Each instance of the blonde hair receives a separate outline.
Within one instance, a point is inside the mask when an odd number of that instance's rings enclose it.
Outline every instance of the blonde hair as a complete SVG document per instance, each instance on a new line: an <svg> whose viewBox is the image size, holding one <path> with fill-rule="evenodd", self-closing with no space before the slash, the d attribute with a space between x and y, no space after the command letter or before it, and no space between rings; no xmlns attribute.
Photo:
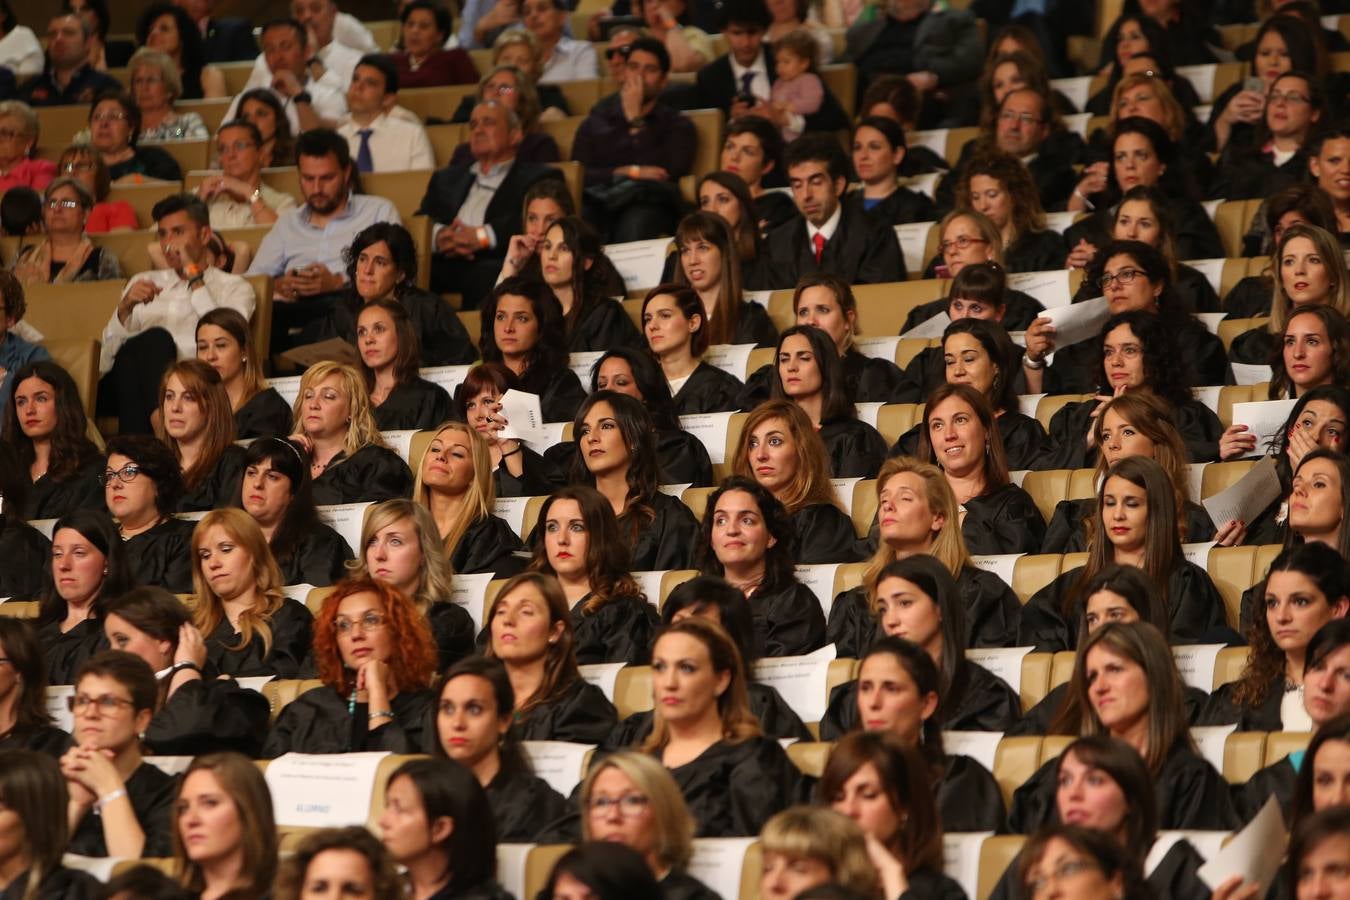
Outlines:
<svg viewBox="0 0 1350 900"><path fill-rule="evenodd" d="M896 457L888 459L882 466L875 481L879 507L881 491L892 478L901 474L915 474L923 480L925 487L925 500L932 512L942 514L945 519L929 553L956 578L970 561L970 555L965 545L960 526L959 505L950 485L942 471L934 464L926 463L912 457ZM882 539L863 573L863 583L871 606L874 601L876 584L885 568L897 559L895 550Z"/></svg>
<svg viewBox="0 0 1350 900"><path fill-rule="evenodd" d="M451 558L459 542L470 527L491 515L495 498L495 483L488 444L478 432L465 422L451 421L439 426L417 463L412 497L415 503L430 511L433 490L423 482L423 469L432 444L446 431L453 431L466 435L475 474L466 490L464 502L449 529L442 537L444 553L447 559Z"/></svg>
<svg viewBox="0 0 1350 900"><path fill-rule="evenodd" d="M648 799L648 808L652 811L657 857L662 866L675 869L686 869L692 856L695 823L679 787L668 769L652 756L632 750L626 750L609 755L593 766L583 782L579 793L582 812L582 840L593 840L589 816L587 812L595 782L606 769L617 769Z"/></svg>
<svg viewBox="0 0 1350 900"><path fill-rule="evenodd" d="M379 531L404 518L412 520L422 558L419 581L415 593L409 598L420 612L425 614L433 602L448 602L451 595L452 583L450 568L434 521L429 510L406 499L392 499L370 506L365 516L360 537L360 547L356 549L356 558L346 562L352 576L374 579L366 564L365 552Z"/></svg>
<svg viewBox="0 0 1350 900"><path fill-rule="evenodd" d="M1268 330L1282 339L1293 307L1284 289L1280 263L1285 248L1292 239L1301 237L1310 240L1327 269L1332 282L1330 296L1326 305L1332 307L1343 316L1350 318L1350 276L1337 237L1318 226L1300 223L1285 230L1272 258L1272 265L1274 269L1274 292Z"/></svg>
<svg viewBox="0 0 1350 900"><path fill-rule="evenodd" d="M128 77L133 79L136 69L143 67L150 67L157 70L168 92L170 104L183 96L182 80L177 66L168 54L146 47L142 47L133 53L127 64Z"/></svg>
<svg viewBox="0 0 1350 900"><path fill-rule="evenodd" d="M1004 246L1000 230L988 217L973 209L965 207L956 209L944 216L939 224L939 246L944 238L947 228L954 222L960 219L968 219L988 244L992 261L1004 265Z"/></svg>
<svg viewBox="0 0 1350 900"><path fill-rule="evenodd" d="M1110 114L1113 120L1118 116L1122 94L1137 87L1146 86L1153 90L1162 105L1166 121L1159 123L1172 141L1179 142L1183 139L1185 128L1185 112L1168 85L1162 78L1147 72L1137 72L1122 77L1113 92L1111 99Z"/></svg>
<svg viewBox="0 0 1350 900"><path fill-rule="evenodd" d="M852 819L827 807L798 805L779 812L767 821L759 835L763 856L774 853L797 859L812 859L825 864L831 871L831 881L862 896L880 899L882 892L877 871L867 851L866 838L860 826Z"/></svg>
<svg viewBox="0 0 1350 900"><path fill-rule="evenodd" d="M298 424L303 421L302 408L305 401L305 393L332 375L340 375L349 405L349 424L342 448L344 453L349 456L366 446L386 447L374 418L372 405L362 375L352 366L332 361L322 361L308 368L302 377L299 390L292 409L293 421Z"/></svg>
<svg viewBox="0 0 1350 900"><path fill-rule="evenodd" d="M284 581L266 538L256 520L242 509L227 508L209 511L195 526L191 542L194 591L197 601L193 614L193 623L204 637L209 636L225 618L222 598L211 587L202 570L202 562L197 550L207 530L218 525L252 558L252 579L260 602L242 612L238 620L239 644L231 649L241 650L250 644L255 634L261 638L265 655L270 652L272 639L270 620L287 600L282 590Z"/></svg>
<svg viewBox="0 0 1350 900"><path fill-rule="evenodd" d="M794 445L796 458L796 471L788 484L777 497L791 515L805 507L818 504L830 504L842 509L834 492L830 477L828 453L817 431L804 411L794 402L787 400L769 400L752 410L745 421L735 450L733 474L756 480L748 458L750 441L754 429L773 419L782 419Z"/></svg>

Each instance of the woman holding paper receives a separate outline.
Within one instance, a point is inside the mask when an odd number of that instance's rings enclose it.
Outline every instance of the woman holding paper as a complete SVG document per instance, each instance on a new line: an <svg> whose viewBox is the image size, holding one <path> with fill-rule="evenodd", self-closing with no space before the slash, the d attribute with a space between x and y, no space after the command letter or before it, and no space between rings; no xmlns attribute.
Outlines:
<svg viewBox="0 0 1350 900"><path fill-rule="evenodd" d="M579 216L565 216L549 226L539 244L538 249L522 273L525 277L541 280L549 286L561 305L566 335L566 349L570 352L586 352L610 349L617 346L640 346L641 339L621 304L612 299L624 295L623 279L605 254L598 233Z"/></svg>
<svg viewBox="0 0 1350 900"><path fill-rule="evenodd" d="M383 442L374 418L370 399L362 375L352 366L325 360L312 366L304 372L293 410L296 432L288 438L309 456L313 495L317 504L332 504L379 501L409 495L413 479L406 463Z"/></svg>
<svg viewBox="0 0 1350 900"><path fill-rule="evenodd" d="M831 476L835 478L873 478L887 455L886 443L876 429L858 418L853 399L847 395L841 360L830 337L822 330L809 325L796 325L780 334L777 349L777 363L770 378L770 397L774 400L789 401L804 411L811 420L826 448Z"/></svg>
<svg viewBox="0 0 1350 900"><path fill-rule="evenodd" d="M502 280L484 302L481 311L480 353L484 363L502 363L519 379L519 390L538 395L543 422L571 421L586 395L577 377L567 366L567 342L565 321L561 305L546 284L518 277Z"/></svg>
<svg viewBox="0 0 1350 900"><path fill-rule="evenodd" d="M744 287L739 256L732 231L726 220L715 212L699 211L685 217L677 228L675 238L681 260L674 276L677 284L694 288L703 302L707 315L710 344L755 344L760 347L773 346L777 333L765 307L741 297Z"/></svg>
<svg viewBox="0 0 1350 900"><path fill-rule="evenodd" d="M500 435L509 424L502 412L501 399L508 390L520 390L520 382L514 373L502 363L485 363L471 368L456 393L455 403L460 419L469 424L488 443L489 461L496 497L519 497L543 495L566 483L565 473L517 438L505 438Z"/></svg>
<svg viewBox="0 0 1350 900"><path fill-rule="evenodd" d="M239 491L240 505L257 523L266 538L272 555L281 571L281 584L327 586L341 579L346 571L345 562L355 556L340 534L319 519L314 501L308 459L293 441L280 437L257 438L246 448Z"/></svg>
<svg viewBox="0 0 1350 900"><path fill-rule="evenodd" d="M1111 623L1092 633L1079 650L1069 688L1080 722L1077 732L1084 735L1107 735L1124 741L1141 754L1151 776L1160 829L1230 829L1238 824L1223 777L1199 754L1188 729L1183 702L1183 683L1164 635L1151 625L1141 622L1127 624ZM1008 824L1014 832L1029 833L1054 818L1059 770L1058 761L1051 760L1015 792Z"/></svg>
<svg viewBox="0 0 1350 900"><path fill-rule="evenodd" d="M654 425L641 402L626 394L604 391L591 394L579 409L574 424L576 447L571 466L571 484L593 486L608 502L618 520L618 537L629 551L632 571L659 571L692 567L698 524L696 517L679 499L660 490Z"/></svg>
<svg viewBox="0 0 1350 900"><path fill-rule="evenodd" d="M105 467L102 477L107 509L117 521L117 531L133 580L138 583L161 586L177 593L191 593L191 537L194 523L173 516L183 489L180 466L172 451L162 442L146 435L120 435L108 440Z"/></svg>
<svg viewBox="0 0 1350 900"><path fill-rule="evenodd" d="M595 744L603 741L617 722L616 711L601 689L583 680L577 666L572 622L569 606L558 579L540 572L527 572L508 581L494 599L486 615L491 639L485 655L503 662L515 695L514 734L519 740L556 740Z"/></svg>
<svg viewBox="0 0 1350 900"><path fill-rule="evenodd" d="M159 421L156 427L157 434L172 451L180 467L184 491L176 506L176 511L197 511L214 509L228 502L242 470L243 449L235 444L234 420L228 395L217 372L206 363L196 359L176 361L164 374L160 381Z"/></svg>
<svg viewBox="0 0 1350 900"><path fill-rule="evenodd" d="M372 506L364 516L361 534L362 559L348 564L355 576L372 578L395 589L411 602L429 626L437 649L438 671L474 652L474 629L472 617L464 608L452 600L452 571L448 566L439 532L429 510L408 500L391 500Z"/></svg>
<svg viewBox="0 0 1350 900"><path fill-rule="evenodd" d="M763 736L757 720L748 707L745 668L735 644L720 626L696 616L664 627L653 646L652 670L655 711L653 730L641 747L671 771L695 820L699 837L728 837L755 835L769 818L801 794L799 773L777 741Z"/></svg>
<svg viewBox="0 0 1350 900"><path fill-rule="evenodd" d="M289 752L334 753L384 750L397 753L415 752L424 746L424 728L435 696L428 688L438 657L430 628L411 600L389 585L368 578L350 578L340 582L326 598L315 620L313 656L322 685L301 695L282 709L264 744L262 757L275 758Z"/></svg>
<svg viewBox="0 0 1350 900"><path fill-rule="evenodd" d="M539 513L540 532L530 569L556 578L570 609L575 657L579 664L623 662L637 665L646 663L657 621L657 609L645 598L631 574L631 536L625 532L625 523L617 520L607 499L597 491L581 485L574 485L557 491L546 499Z"/></svg>
<svg viewBox="0 0 1350 900"><path fill-rule="evenodd" d="M826 448L806 414L794 402L770 400L755 408L745 420L732 462L734 475L752 478L772 493L787 509L798 538L797 564L853 562L861 556L852 520L840 506L830 481Z"/></svg>
<svg viewBox="0 0 1350 900"><path fill-rule="evenodd" d="M360 367L371 402L375 422L380 431L429 429L449 417L451 409L450 398L443 387L419 377L420 359L417 336L405 309L397 299L380 299L365 303L357 317L355 343L361 358Z"/></svg>
<svg viewBox="0 0 1350 900"><path fill-rule="evenodd" d="M14 372L12 396L5 414L3 440L13 447L31 482L23 513L25 519L59 518L82 508L102 509L102 487L99 477L103 470L103 455L87 436L88 424L76 382L64 368L48 360L40 360L23 366Z"/></svg>
<svg viewBox="0 0 1350 900"><path fill-rule="evenodd" d="M34 751L13 749L0 752L0 802L3 806L6 830L14 836L0 852L0 863L10 880L5 892L20 900L77 900L99 896L102 887L91 875L61 865L69 840L69 822L59 811L69 805L69 795L60 769L55 760Z"/></svg>
<svg viewBox="0 0 1350 900"><path fill-rule="evenodd" d="M665 284L650 290L642 302L641 319L648 350L659 364L678 416L738 410L738 397L743 389L741 382L729 373L702 359L709 347L711 330L702 301L693 287Z"/></svg>
<svg viewBox="0 0 1350 900"><path fill-rule="evenodd" d="M885 635L877 606L876 585L881 572L893 562L919 553L933 556L953 575L964 604L967 633L960 639L964 647L1005 647L1014 645L1021 605L1011 588L997 574L974 566L960 530L960 509L949 483L938 466L899 456L886 461L877 478L877 547L867 566L860 585L838 595L830 605L826 641L835 644L839 656L860 658L877 638Z"/></svg>
<svg viewBox="0 0 1350 900"><path fill-rule="evenodd" d="M1350 322L1334 308L1327 306L1305 306L1292 310L1284 330L1278 359L1271 359L1271 377L1268 390L1268 399L1295 399L1311 388L1329 384L1350 385Z"/></svg>
<svg viewBox="0 0 1350 900"><path fill-rule="evenodd" d="M312 638L313 616L304 604L284 596L280 571L270 553L265 535L254 519L240 509L228 508L210 511L195 525L192 540L194 599L194 623L204 639L209 662L218 672L235 677L269 675L286 678L306 677L313 671L309 655Z"/></svg>
<svg viewBox="0 0 1350 900"><path fill-rule="evenodd" d="M191 762L178 787L173 846L173 858L180 883L203 898L224 898L238 896L269 897L278 866L278 837L269 789L262 772L251 760L239 754L217 752L197 757Z"/></svg>
<svg viewBox="0 0 1350 900"><path fill-rule="evenodd" d="M863 332L856 299L847 281L832 273L819 272L803 275L794 289L793 307L798 325L810 325L825 331L831 338L840 357L846 393L856 403L880 402L885 403L905 402L904 375L890 359L866 356L857 349L856 340ZM773 369L766 367L761 370L766 380Z"/></svg>
<svg viewBox="0 0 1350 900"><path fill-rule="evenodd" d="M442 541L450 572L462 574L495 573L502 577L510 577L523 569L523 561L514 555L524 547L508 523L492 513L496 494L488 442L468 423L451 421L441 425L428 445L417 468L413 492L414 502L430 511Z"/></svg>
<svg viewBox="0 0 1350 900"><path fill-rule="evenodd" d="M872 592L883 637L900 637L925 649L939 670L940 717L944 727L950 730L1007 731L1020 717L1020 701L1009 685L980 665L965 659L967 615L960 589L946 567L933 556L918 553L888 564L879 574ZM860 707L860 683L854 680L834 689L820 726L822 739L831 739L852 730L865 720Z"/></svg>
<svg viewBox="0 0 1350 900"><path fill-rule="evenodd" d="M1112 563L1133 565L1145 571L1166 606L1169 640L1180 644L1210 642L1210 637L1226 643L1229 635L1223 601L1204 569L1184 559L1177 524L1175 485L1155 460L1129 455L1107 469L1096 494L1096 515L1088 541L1088 558L1084 565L1063 573L1033 596L1023 608L1018 638L1021 645L1035 645L1038 651L1055 652L1074 649L1082 632L1084 590L1097 573Z"/></svg>

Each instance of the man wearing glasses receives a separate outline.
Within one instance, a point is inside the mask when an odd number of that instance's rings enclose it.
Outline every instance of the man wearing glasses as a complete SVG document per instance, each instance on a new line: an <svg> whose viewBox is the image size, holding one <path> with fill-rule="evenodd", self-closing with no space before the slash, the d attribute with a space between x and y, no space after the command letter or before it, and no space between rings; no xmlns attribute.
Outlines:
<svg viewBox="0 0 1350 900"><path fill-rule="evenodd" d="M47 60L44 72L26 84L21 91L21 98L31 106L46 106L80 104L89 104L96 95L105 90L121 90L120 83L107 74L94 70L88 63L90 33L86 24L80 17L72 14L63 14L51 18L47 32Z"/></svg>

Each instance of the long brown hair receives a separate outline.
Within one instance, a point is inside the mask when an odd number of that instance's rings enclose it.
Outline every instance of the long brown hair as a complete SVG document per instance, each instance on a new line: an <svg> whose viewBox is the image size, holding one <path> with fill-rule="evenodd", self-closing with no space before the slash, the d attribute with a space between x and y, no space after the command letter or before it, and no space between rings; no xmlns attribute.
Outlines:
<svg viewBox="0 0 1350 900"><path fill-rule="evenodd" d="M832 486L827 452L822 439L804 411L795 403L785 400L768 400L751 411L744 423L733 461L733 474L754 479L754 473L749 461L750 440L755 429L773 419L781 419L795 446L797 467L791 481L777 496L791 515L810 505L829 504L841 508Z"/></svg>
<svg viewBox="0 0 1350 900"><path fill-rule="evenodd" d="M621 596L642 597L640 589L631 575L631 553L609 501L594 488L573 484L556 491L545 500L538 517L541 529L546 529L549 510L558 500L570 500L578 505L587 535L587 547L584 562L591 593L583 606L584 613L593 613ZM557 577L546 551L546 541L541 532L529 570Z"/></svg>
<svg viewBox="0 0 1350 900"><path fill-rule="evenodd" d="M240 348L242 365L241 376L244 389L241 398L241 406L268 386L263 373L262 362L253 342L248 320L236 310L229 307L217 307L200 316L196 326L196 334L205 324L219 328L231 337Z"/></svg>
<svg viewBox="0 0 1350 900"><path fill-rule="evenodd" d="M282 589L284 580L260 526L247 512L237 508L224 508L208 512L195 526L192 539L194 592L197 601L193 614L194 623L203 636L209 636L225 617L222 598L215 592L203 570L202 560L197 552L207 530L219 525L252 560L251 580L255 586L257 598L255 605L241 612L238 623L240 643L232 649L240 650L248 646L255 634L262 639L265 656L270 651L272 640L271 619L287 600Z"/></svg>
<svg viewBox="0 0 1350 900"><path fill-rule="evenodd" d="M510 579L499 591L487 612L486 621L489 631L498 606L515 590L522 586L533 586L543 599L551 628L561 623L563 627L558 639L548 645L542 682L531 698L521 705L518 700L515 712L518 718L536 707L552 701L563 694L575 680L581 677L576 659L574 631L566 599L556 578L541 572L525 572ZM488 658L496 658L490 639L483 652Z"/></svg>
<svg viewBox="0 0 1350 900"><path fill-rule="evenodd" d="M763 734L758 717L750 710L747 691L747 674L741 655L734 641L719 624L696 615L662 627L652 647L666 635L681 634L696 640L706 648L713 671L718 674L729 673L728 686L717 699L717 706L722 726L722 740L731 744L740 743ZM653 718L652 731L641 747L644 752L654 753L664 748L670 740L668 727L658 708L657 714Z"/></svg>
<svg viewBox="0 0 1350 900"><path fill-rule="evenodd" d="M1108 411L1114 412L1154 444L1154 460L1158 462L1172 483L1178 536L1184 542L1187 530L1185 511L1189 498L1188 454L1182 440L1170 407L1150 389L1140 388L1114 397L1104 405L1093 426L1094 439L1098 448L1102 447L1102 432L1105 415ZM1109 467L1104 454L1099 451L1095 477L1102 482Z"/></svg>
<svg viewBox="0 0 1350 900"><path fill-rule="evenodd" d="M924 461L941 466L932 443L929 428L930 417L941 402L953 397L967 403L986 431L986 445L984 457L984 494L1009 484L1009 468L996 416L987 397L970 385L959 383L944 383L931 392L926 402L917 455Z"/></svg>
<svg viewBox="0 0 1350 900"><path fill-rule="evenodd" d="M721 255L721 276L719 280L720 290L717 303L706 321L710 344L732 344L736 332L742 299L742 276L739 252L731 228L721 216L707 211L697 211L685 217L678 225L675 237L678 249L690 241L704 240L716 247ZM675 266L675 283L687 286L689 282L681 260Z"/></svg>
<svg viewBox="0 0 1350 900"><path fill-rule="evenodd" d="M179 783L178 795L191 774L198 771L210 771L235 807L242 836L243 863L237 883L221 896L223 900L249 900L267 894L275 877L278 864L278 841L271 796L262 772L246 757L238 753L222 752L199 756L192 760ZM172 853L179 883L190 890L200 893L206 887L201 866L188 859L176 813L172 835Z"/></svg>
<svg viewBox="0 0 1350 900"><path fill-rule="evenodd" d="M191 492L215 471L217 464L235 437L235 420L228 396L218 373L206 363L195 358L177 361L166 370L159 383L159 406L162 412L165 392L170 378L177 375L185 393L193 397L202 410L205 420L203 449L192 468L182 473L185 492ZM167 433L163 420L156 425L156 435L171 449L181 465L182 455L177 440Z"/></svg>

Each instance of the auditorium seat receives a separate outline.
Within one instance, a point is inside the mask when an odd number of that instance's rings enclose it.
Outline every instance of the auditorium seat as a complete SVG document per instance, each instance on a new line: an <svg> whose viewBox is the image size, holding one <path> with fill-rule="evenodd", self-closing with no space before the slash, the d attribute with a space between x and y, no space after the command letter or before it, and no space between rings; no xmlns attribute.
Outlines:
<svg viewBox="0 0 1350 900"><path fill-rule="evenodd" d="M972 900L985 900L993 891L1009 866L1017 857L1027 840L1025 835L994 835L985 839L980 849L978 896Z"/></svg>
<svg viewBox="0 0 1350 900"><path fill-rule="evenodd" d="M1263 400L1267 399L1263 391L1259 396L1255 394L1255 385L1226 385L1219 388L1219 397L1216 412L1223 425L1228 428L1232 423L1232 408L1234 403L1239 403Z"/></svg>
<svg viewBox="0 0 1350 900"><path fill-rule="evenodd" d="M685 490L681 495L681 500L694 514L697 519L701 522L705 514L708 501L712 494L717 488L713 487L692 487Z"/></svg>
<svg viewBox="0 0 1350 900"><path fill-rule="evenodd" d="M1233 339L1252 329L1265 326L1269 321L1269 316L1241 319L1226 319L1219 323L1218 334L1226 352L1230 349Z"/></svg>
<svg viewBox="0 0 1350 900"><path fill-rule="evenodd" d="M332 585L315 587L308 592L303 602L313 615L317 617L322 608L324 601L335 589Z"/></svg>
<svg viewBox="0 0 1350 900"><path fill-rule="evenodd" d="M1022 658L1019 696L1023 713L1032 708L1046 696L1049 690L1054 654L1042 652L1029 652Z"/></svg>
<svg viewBox="0 0 1350 900"><path fill-rule="evenodd" d="M1236 460L1227 462L1214 462L1207 464L1203 472L1201 487L1201 499L1208 498L1220 492L1241 480L1255 464L1257 460Z"/></svg>
<svg viewBox="0 0 1350 900"><path fill-rule="evenodd" d="M1235 682L1239 680L1247 663L1249 648L1245 647L1227 647L1219 651L1218 656L1215 662L1213 688L1217 689L1226 683Z"/></svg>
<svg viewBox="0 0 1350 900"><path fill-rule="evenodd" d="M792 761L803 774L816 778L820 778L834 746L834 742L816 742L798 741L787 746L787 754Z"/></svg>
<svg viewBox="0 0 1350 900"><path fill-rule="evenodd" d="M893 445L900 437L922 421L924 403L906 403L904 404L883 404L878 411L876 427L888 444Z"/></svg>
<svg viewBox="0 0 1350 900"><path fill-rule="evenodd" d="M1066 469L1031 471L1024 478L1021 487L1031 496L1042 516L1047 522L1051 519L1054 511L1060 501L1066 499L1070 480L1074 470Z"/></svg>
<svg viewBox="0 0 1350 900"><path fill-rule="evenodd" d="M322 686L323 682L317 679L274 679L263 686L262 693L268 701L270 709L270 721L275 722L278 715L283 708L303 693Z"/></svg>
<svg viewBox="0 0 1350 900"><path fill-rule="evenodd" d="M1243 784L1265 765L1265 747L1268 735L1264 732L1234 732L1225 739L1223 775L1230 784Z"/></svg>
<svg viewBox="0 0 1350 900"><path fill-rule="evenodd" d="M24 619L36 619L38 615L39 604L38 600L8 600L0 604L0 616Z"/></svg>
<svg viewBox="0 0 1350 900"><path fill-rule="evenodd" d="M923 280L854 285L853 290L857 303L859 320L865 334L874 336L899 334L910 311L919 306L944 296L946 292L947 282L941 279L923 279Z"/></svg>
<svg viewBox="0 0 1350 900"><path fill-rule="evenodd" d="M1066 650L1054 653L1049 683L1050 690L1067 683L1071 680L1077 655L1075 651Z"/></svg>
<svg viewBox="0 0 1350 900"><path fill-rule="evenodd" d="M854 526L856 536L860 539L866 538L873 522L876 518L878 506L877 483L875 479L864 479L854 484L851 502L851 516Z"/></svg>
<svg viewBox="0 0 1350 900"><path fill-rule="evenodd" d="M1041 750L1043 739L1039 736L1015 736L1001 738L994 759L993 774L1003 794L1005 805L1010 805L1013 793L1033 776L1041 764Z"/></svg>
<svg viewBox="0 0 1350 900"><path fill-rule="evenodd" d="M1014 567L1013 582L1011 586L1021 602L1025 603L1039 590L1049 584L1060 574L1063 558L1062 554L1027 554L1018 559Z"/></svg>
<svg viewBox="0 0 1350 900"><path fill-rule="evenodd" d="M1068 404L1092 399L1093 394L1059 394L1042 397L1037 405L1035 417L1048 432L1050 423L1055 413Z"/></svg>
<svg viewBox="0 0 1350 900"><path fill-rule="evenodd" d="M1231 199L1221 202L1213 219L1227 257L1242 257L1242 239L1262 201L1261 199ZM1225 88L1219 87L1216 74L1215 96Z"/></svg>
<svg viewBox="0 0 1350 900"><path fill-rule="evenodd" d="M410 171L362 173L361 178L364 193L389 200L395 207L403 220L409 220L415 215L425 194L432 173L428 170L408 170Z"/></svg>
<svg viewBox="0 0 1350 900"><path fill-rule="evenodd" d="M775 329L781 333L797 324L795 311L793 307L793 290L774 290L770 295L767 310Z"/></svg>
<svg viewBox="0 0 1350 900"><path fill-rule="evenodd" d="M852 589L861 585L863 576L868 564L864 562L852 563L842 564L836 569L834 593L836 597L841 593Z"/></svg>
<svg viewBox="0 0 1350 900"><path fill-rule="evenodd" d="M94 415L99 375L99 365L100 345L98 341L85 338L49 339L43 342L53 361L65 369L76 383L87 416L91 421Z"/></svg>
<svg viewBox="0 0 1350 900"><path fill-rule="evenodd" d="M661 572L661 581L658 598L647 597L648 601L653 603L659 610L663 608L666 601L673 590L680 585L696 577L701 573L695 569L674 569Z"/></svg>
<svg viewBox="0 0 1350 900"><path fill-rule="evenodd" d="M615 682L613 702L621 720L636 712L652 710L654 705L652 681L652 671L650 666L635 666L629 665L620 670Z"/></svg>
<svg viewBox="0 0 1350 900"><path fill-rule="evenodd" d="M1296 751L1305 750L1312 736L1310 732L1285 732L1272 732L1267 735L1263 765L1271 765L1283 759L1291 753Z"/></svg>
<svg viewBox="0 0 1350 900"><path fill-rule="evenodd" d="M914 358L927 349L941 346L942 342L941 338L904 338L898 342L893 362L903 370L907 368Z"/></svg>

